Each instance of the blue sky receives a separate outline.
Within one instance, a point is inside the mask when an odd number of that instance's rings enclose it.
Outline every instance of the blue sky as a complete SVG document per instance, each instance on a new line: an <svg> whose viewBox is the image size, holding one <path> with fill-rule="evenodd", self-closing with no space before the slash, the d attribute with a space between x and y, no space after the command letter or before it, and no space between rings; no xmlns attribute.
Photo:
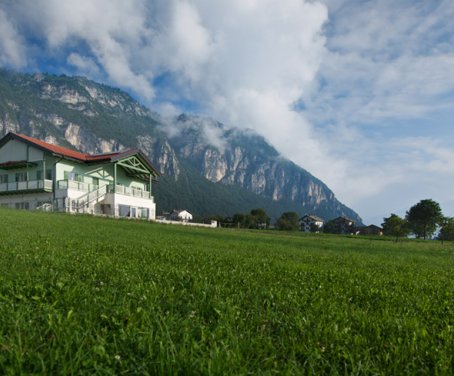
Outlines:
<svg viewBox="0 0 454 376"><path fill-rule="evenodd" d="M282 153L327 183L340 200L359 212L366 223L380 224L383 217L395 213L403 216L410 206L422 199L431 198L439 202L446 215L454 216L454 65L454 2L450 0L404 0L400 1L324 0L317 1L285 0L82 0L75 2L56 0L7 0L0 3L0 65L22 71L39 71L80 75L124 89L147 106L169 116L185 111L194 112L217 119L230 126L254 129L265 137Z"/></svg>

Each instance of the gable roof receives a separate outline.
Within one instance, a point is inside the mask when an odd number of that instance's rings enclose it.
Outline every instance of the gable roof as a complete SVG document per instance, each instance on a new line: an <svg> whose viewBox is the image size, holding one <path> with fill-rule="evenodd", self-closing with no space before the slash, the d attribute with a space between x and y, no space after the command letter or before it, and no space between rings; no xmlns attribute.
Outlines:
<svg viewBox="0 0 454 376"><path fill-rule="evenodd" d="M313 215L304 215L304 216L300 218L300 221L304 220L306 218L310 219L314 221L320 222L324 222L325 221L321 218L317 216Z"/></svg>
<svg viewBox="0 0 454 376"><path fill-rule="evenodd" d="M341 223L350 224L355 224L355 221L349 218L344 216L340 216L332 220L333 222L341 224Z"/></svg>
<svg viewBox="0 0 454 376"><path fill-rule="evenodd" d="M160 174L153 166L144 153L137 149L127 149L121 152L117 152L98 154L89 154L83 153L49 143L21 134L10 132L0 140L0 148L7 142L13 139L18 140L35 147L42 151L47 152L55 156L73 160L84 163L91 163L114 162L133 155L137 155L139 158L146 166L154 176L159 176Z"/></svg>

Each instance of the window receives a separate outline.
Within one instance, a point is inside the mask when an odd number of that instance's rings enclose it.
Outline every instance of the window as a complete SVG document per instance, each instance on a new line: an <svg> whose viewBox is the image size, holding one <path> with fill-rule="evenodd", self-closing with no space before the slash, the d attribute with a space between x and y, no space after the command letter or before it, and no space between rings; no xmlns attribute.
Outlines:
<svg viewBox="0 0 454 376"><path fill-rule="evenodd" d="M29 202L18 202L20 203L15 203L15 208L18 209L23 209L28 210L29 208Z"/></svg>
<svg viewBox="0 0 454 376"><path fill-rule="evenodd" d="M21 173L16 173L15 176L15 180L16 182L20 182L27 181L27 173L25 172L19 172Z"/></svg>
<svg viewBox="0 0 454 376"><path fill-rule="evenodd" d="M69 171L65 171L64 174L64 179L67 180L76 181L81 182L82 180L82 176L79 174L75 172Z"/></svg>
<svg viewBox="0 0 454 376"><path fill-rule="evenodd" d="M92 180L92 184L96 186L99 186L99 178L93 177Z"/></svg>
<svg viewBox="0 0 454 376"><path fill-rule="evenodd" d="M40 170L36 171L36 180L42 180L42 172L43 171Z"/></svg>
<svg viewBox="0 0 454 376"><path fill-rule="evenodd" d="M4 174L0 175L0 184L7 183L8 183L8 174Z"/></svg>
<svg viewBox="0 0 454 376"><path fill-rule="evenodd" d="M45 179L50 180L52 180L52 171L51 169L47 169L46 172L46 174Z"/></svg>
<svg viewBox="0 0 454 376"><path fill-rule="evenodd" d="M142 218L148 218L149 210L148 208L139 208L139 211L140 215L138 215Z"/></svg>
<svg viewBox="0 0 454 376"><path fill-rule="evenodd" d="M130 217L133 218L135 218L136 217L137 209L138 208L132 207L131 208L130 213Z"/></svg>
<svg viewBox="0 0 454 376"><path fill-rule="evenodd" d="M130 217L130 215L131 207L127 205L120 205L122 204L118 205L119 212L119 216L122 217Z"/></svg>

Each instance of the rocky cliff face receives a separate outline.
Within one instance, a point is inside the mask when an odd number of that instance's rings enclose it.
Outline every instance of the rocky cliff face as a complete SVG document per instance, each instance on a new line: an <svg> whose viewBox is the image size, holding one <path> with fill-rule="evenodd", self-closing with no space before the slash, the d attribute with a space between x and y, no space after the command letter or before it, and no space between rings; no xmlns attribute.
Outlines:
<svg viewBox="0 0 454 376"><path fill-rule="evenodd" d="M327 219L341 215L346 215L360 222L358 215L340 203L326 185L305 170L284 158L260 136L251 131L245 131L225 126L213 120L194 116L182 115L172 120L164 120L136 102L127 93L78 77L59 77L39 74L23 75L0 70L0 136L12 131L25 134L88 153L100 153L114 151L129 147L137 147L144 151L164 176L166 191L160 193L169 207L160 209L171 209L181 203L201 215L213 212L203 206L203 190L218 191L229 201L224 187L232 187L244 200L232 200L241 203L241 208L230 205L232 210L249 211L250 207L245 207L247 200L263 203L276 211L293 209L301 214L314 213ZM190 191L196 186L202 191L174 194L183 185ZM262 197L258 202L246 192Z"/></svg>
<svg viewBox="0 0 454 376"><path fill-rule="evenodd" d="M180 115L174 125L181 131L172 137L171 141L178 155L190 160L192 165L197 166L201 174L210 181L229 185L238 185L256 194L271 198L274 201L292 201L301 212L317 213L325 217L329 217L329 212L334 212L351 217L356 216L336 200L333 192L322 182L303 169L284 158L260 136L251 131L243 131L226 127L222 124L208 119L185 115Z"/></svg>

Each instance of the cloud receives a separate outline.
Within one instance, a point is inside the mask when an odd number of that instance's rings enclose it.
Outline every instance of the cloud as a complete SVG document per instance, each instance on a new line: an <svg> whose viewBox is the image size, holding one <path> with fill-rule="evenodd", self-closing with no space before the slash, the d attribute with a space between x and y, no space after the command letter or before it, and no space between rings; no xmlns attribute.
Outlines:
<svg viewBox="0 0 454 376"><path fill-rule="evenodd" d="M193 106L200 112L232 126L254 129L265 137L280 151L327 183L343 201L371 218L370 208L388 211L405 189L415 193L404 198L431 192L446 202L453 202L453 198L432 186L426 177L436 181L451 173L449 143L454 137L454 132L445 126L413 126L412 122L443 116L451 120L454 115L454 5L451 0L419 1L281 0L129 0L80 0L74 3L55 0L17 1L0 4L0 64L17 67L33 67L46 58L62 61L77 72L131 91L147 104L169 116ZM376 205L372 201L390 202Z"/></svg>
<svg viewBox="0 0 454 376"><path fill-rule="evenodd" d="M318 77L322 83L311 98L307 98L306 107L310 107L309 115L314 121L339 122L354 124L377 123L384 119L407 118L414 118L441 108L452 107L454 100L452 93L454 82L454 28L450 21L454 15L454 5L451 1L428 2L421 1L396 3L391 1L369 2L327 1L328 6L332 5L331 21L326 29L327 39L327 50Z"/></svg>
<svg viewBox="0 0 454 376"><path fill-rule="evenodd" d="M301 132L308 140L306 148L316 151L316 140L310 140L310 125L290 108L304 92L309 91L319 66L325 41L320 30L327 17L327 9L319 3L296 0L284 0L278 3L272 0L256 1L240 1L220 0L215 3L204 0L185 1L181 0L148 2L144 0L129 1L83 0L73 3L50 0L37 0L32 7L26 0L21 0L3 6L18 25L22 34L40 41L49 54L63 55L65 61L80 73L95 78L102 69L110 83L132 90L150 104L157 92L168 90L156 83L163 76L170 77L174 100L198 102L203 112L233 125L254 128L278 143L291 141L290 132ZM159 102L159 107L174 108ZM265 110L267 117L261 116ZM285 126L286 134L281 132Z"/></svg>
<svg viewBox="0 0 454 376"><path fill-rule="evenodd" d="M92 58L80 55L76 53L70 53L67 59L68 64L72 65L77 68L79 72L89 77L98 77L101 75L101 71L99 67L96 63Z"/></svg>
<svg viewBox="0 0 454 376"><path fill-rule="evenodd" d="M203 104L205 112L228 124L244 128L251 128L263 135L285 154L300 163L304 161L304 166L310 170L320 170L321 162L328 160L333 166L337 163L324 153L322 144L312 132L312 127L301 114L294 111L293 106L303 94L310 91L319 67L324 49L325 38L321 34L322 26L327 19L327 9L319 3L294 0L286 0L278 3L273 1L249 2L238 1L198 2L200 15L206 28L210 31L214 44L212 48L212 57L204 66L205 79L198 82L191 82L192 94L198 102Z"/></svg>
<svg viewBox="0 0 454 376"><path fill-rule="evenodd" d="M75 2L65 2L54 0L36 0L31 7L28 1L21 0L2 5L10 18L19 25L19 31L26 37L28 45L23 45L31 55L37 48L45 50L45 54L55 56L67 54L68 62L78 68L82 68L81 73L87 73L87 63L94 60L105 72L110 82L116 85L132 90L146 100L151 99L154 95L154 91L149 81L150 76L135 69L132 59L136 50L141 47L142 38L148 31L145 25L147 20L145 2L139 0L130 2L99 0L95 1L83 0ZM36 56L28 56L31 61ZM88 73L97 73L89 69Z"/></svg>
<svg viewBox="0 0 454 376"><path fill-rule="evenodd" d="M10 66L15 68L19 68L23 67L26 63L25 52L23 46L23 42L20 36L17 31L13 25L9 20L7 14L0 8L0 65L6 66Z"/></svg>

